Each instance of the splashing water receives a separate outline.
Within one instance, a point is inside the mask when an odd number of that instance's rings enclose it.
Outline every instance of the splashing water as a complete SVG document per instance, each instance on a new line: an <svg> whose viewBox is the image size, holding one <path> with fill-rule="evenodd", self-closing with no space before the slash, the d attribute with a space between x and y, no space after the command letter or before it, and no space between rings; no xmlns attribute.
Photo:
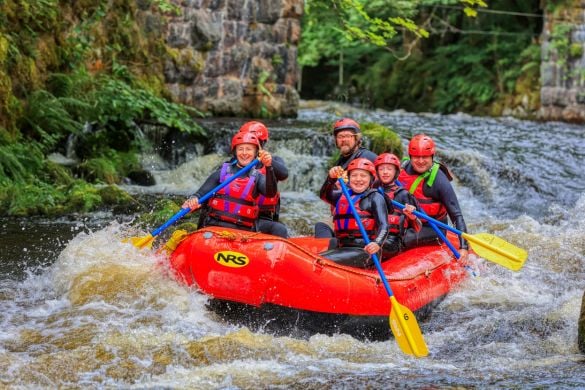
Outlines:
<svg viewBox="0 0 585 390"><path fill-rule="evenodd" d="M345 335L317 335L304 339L249 332L248 328L227 324L206 308L207 297L176 282L166 265L164 254L139 250L122 240L141 233L114 221L93 231L85 226L60 237L62 244L54 256L43 246L48 258L24 269L23 276L5 272L0 280L0 386L9 388L86 387L229 389L275 388L486 387L530 387L585 388L584 358L576 349L577 322L585 281L585 190L585 173L570 166L584 156L578 150L562 161L550 157L571 149L562 140L572 137L584 142L583 128L562 124L543 124L503 119L356 111L356 119L380 122L394 127L404 138L418 130L429 131L457 176L456 187L471 232L490 232L530 251L525 267L517 273L482 260L475 265L478 276L469 279L441 303L427 320L420 323L431 356L421 360L403 355L394 341L364 342ZM328 209L315 194L326 171L331 145L312 132L307 121L327 122L336 117L326 111L302 111L300 121L271 126L274 153L284 158L293 173L283 192L282 217L294 234L312 234L312 223L328 217ZM185 163L170 170L156 171L158 183L153 192L189 194L203 181L211 166L223 161L221 154L215 153ZM17 235L6 238L15 243L8 252L11 260L20 253L22 263L33 262L27 256L38 250L29 243L19 246ZM317 139L319 147L302 146L298 138L286 139L289 125L306 139ZM545 149L543 131L554 145ZM41 230L50 230L53 225L45 224Z"/></svg>

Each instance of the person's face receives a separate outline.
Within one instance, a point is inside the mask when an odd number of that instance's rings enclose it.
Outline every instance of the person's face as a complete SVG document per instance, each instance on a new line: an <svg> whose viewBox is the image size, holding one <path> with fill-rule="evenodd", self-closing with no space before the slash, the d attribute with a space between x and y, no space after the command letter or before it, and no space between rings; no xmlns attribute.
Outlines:
<svg viewBox="0 0 585 390"><path fill-rule="evenodd" d="M247 165L252 162L255 157L257 153L257 149L256 145L252 144L241 144L236 146L235 151L237 160L239 165L243 166Z"/></svg>
<svg viewBox="0 0 585 390"><path fill-rule="evenodd" d="M336 145L340 151L341 155L344 156L350 155L357 144L357 139L356 135L351 131L347 131L343 130L338 132L335 138L336 142Z"/></svg>
<svg viewBox="0 0 585 390"><path fill-rule="evenodd" d="M369 172L365 170L361 169L355 169L350 172L349 179L349 185L354 193L362 193L370 187L371 181L371 176Z"/></svg>
<svg viewBox="0 0 585 390"><path fill-rule="evenodd" d="M387 184L391 183L394 179L396 175L397 167L392 164L380 164L377 169L378 177L383 184Z"/></svg>
<svg viewBox="0 0 585 390"><path fill-rule="evenodd" d="M411 159L412 166L417 173L421 174L427 171L432 167L433 163L433 157L431 156L410 156L410 161Z"/></svg>

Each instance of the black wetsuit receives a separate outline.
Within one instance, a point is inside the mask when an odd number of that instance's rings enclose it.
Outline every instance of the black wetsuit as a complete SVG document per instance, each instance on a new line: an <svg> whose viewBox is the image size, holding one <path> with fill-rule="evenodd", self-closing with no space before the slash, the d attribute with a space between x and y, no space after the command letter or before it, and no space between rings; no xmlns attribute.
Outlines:
<svg viewBox="0 0 585 390"><path fill-rule="evenodd" d="M255 182L252 194L255 198L260 194L270 197L276 195L277 191L277 183L273 167L266 167L266 175L261 174L257 169L253 169L247 173L244 177L248 177L255 176ZM208 215L208 209L205 203L202 207L201 216L199 220L199 228L207 226L219 226L247 230L247 228L237 224L224 221ZM195 197L200 198L211 191L220 184L220 176L222 168L220 167L211 174L202 185L191 197ZM241 168L236 164L232 164L230 168L232 174L236 174ZM253 228L256 230L257 226Z"/></svg>
<svg viewBox="0 0 585 390"><path fill-rule="evenodd" d="M388 258L393 256L400 252L404 247L404 238L408 231L412 230L414 233L414 229L410 226L405 229L405 221L406 217L400 209L393 206L392 201L393 200L404 205L409 204L415 206L416 210L420 211L417 200L407 190L402 187L397 185L395 181L390 184L382 185L381 189L383 189L387 203L389 214L393 214L399 216L400 220L399 225L401 230L397 233L390 232L383 246L383 257ZM389 196L390 192L394 194L392 200ZM377 186L382 183L379 183L374 185Z"/></svg>
<svg viewBox="0 0 585 390"><path fill-rule="evenodd" d="M284 238L288 238L288 234L286 226L279 222L280 206L280 198L276 204L274 213L268 213L261 210L258 222L258 231L268 234L279 236ZM272 165L276 180L279 181L285 181L288 177L288 170L282 158L272 155Z"/></svg>
<svg viewBox="0 0 585 390"><path fill-rule="evenodd" d="M423 195L443 204L449 217L457 229L463 232L467 232L466 226L460 206L456 194L452 185L446 174L440 168L437 173L432 187L429 187L426 182L423 184ZM421 232L408 231L404 238L404 243L407 249L425 244L441 242L436 233L428 223L424 222ZM407 162L403 169L408 175L418 175L412 167L410 162ZM461 249L468 249L468 243L460 236L460 244ZM440 222L448 223L446 215ZM440 229L444 232L446 230Z"/></svg>
<svg viewBox="0 0 585 390"><path fill-rule="evenodd" d="M331 243L330 247L337 247L326 252L322 253L323 256L344 264L359 267L368 267L373 264L369 256L365 251L361 250L366 244L364 239L360 236L359 238L346 238L335 240ZM382 248L383 245L389 232L388 217L388 212L385 197L376 190L366 190L367 194L359 200L359 209L370 212L376 223L376 236L369 241L377 243ZM327 202L332 205L336 205L339 199L344 196L343 191L336 186L337 180L328 178L324 186L324 197ZM343 256L343 252L352 253L346 249L351 248L360 248L360 251L353 251L356 256Z"/></svg>
<svg viewBox="0 0 585 390"><path fill-rule="evenodd" d="M374 162L377 156L376 154L362 146L360 146L350 155L346 156L342 156L335 162L333 166L341 166L345 171L352 160L358 158L365 158L372 162ZM315 237L324 238L330 238L335 236L332 230L329 225L323 222L316 222L314 229L315 233ZM329 176L327 178L323 184L320 190L320 197L322 200L327 201L325 197L324 193L328 184Z"/></svg>

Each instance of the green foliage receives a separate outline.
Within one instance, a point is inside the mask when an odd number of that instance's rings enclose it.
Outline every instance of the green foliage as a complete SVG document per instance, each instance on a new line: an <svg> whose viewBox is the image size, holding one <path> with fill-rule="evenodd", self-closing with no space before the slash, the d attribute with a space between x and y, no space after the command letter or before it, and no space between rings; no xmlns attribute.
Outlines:
<svg viewBox="0 0 585 390"><path fill-rule="evenodd" d="M98 208L101 204L102 200L97 188L83 181L78 180L67 191L67 211L78 210L76 211L87 212L92 211Z"/></svg>
<svg viewBox="0 0 585 390"><path fill-rule="evenodd" d="M52 0L0 0L0 212L17 215L40 214L53 215L66 212L94 210L103 200L92 185L74 179L69 169L47 161L45 155L56 150L62 150L66 139L73 135L78 141L80 157L85 159L78 170L90 180L102 183L115 183L138 165L136 154L141 145L142 135L138 126L143 123L160 124L203 137L204 131L192 118L203 114L163 98L162 70L164 59L164 39L157 29L144 29L144 18L135 0L119 0L108 2L96 0L78 0L71 2ZM179 7L169 0L153 0L140 5L150 7L149 22L162 13L178 15Z"/></svg>
<svg viewBox="0 0 585 390"><path fill-rule="evenodd" d="M138 221L138 225L145 227L157 226L161 225L168 220L182 208L171 199L162 199L157 201L153 208L149 213L145 213L140 216Z"/></svg>
<svg viewBox="0 0 585 390"><path fill-rule="evenodd" d="M81 163L79 168L81 171L84 179L93 182L102 182L108 184L114 184L119 182L120 180L114 161L106 157L99 157L97 158L93 158L86 160Z"/></svg>
<svg viewBox="0 0 585 390"><path fill-rule="evenodd" d="M86 109L91 108L89 104L81 102L73 98L57 98L47 91L43 90L39 90L32 93L28 99L19 125L22 133L40 142L47 150L51 150L63 137L69 134L76 133L81 128L82 124L69 113L66 107L68 104L75 105L84 105Z"/></svg>
<svg viewBox="0 0 585 390"><path fill-rule="evenodd" d="M167 13L176 16L180 16L181 14L181 8L170 1L168 0L153 0L153 2L163 13Z"/></svg>
<svg viewBox="0 0 585 390"><path fill-rule="evenodd" d="M62 192L56 191L54 187L47 183L40 182L34 183L12 183L3 188L0 197L4 199L3 204L6 209L5 212L10 215L17 216L44 215L49 215L58 214L57 210L58 206L65 204L66 196Z"/></svg>
<svg viewBox="0 0 585 390"><path fill-rule="evenodd" d="M186 106L176 104L156 96L152 92L132 86L125 82L107 77L98 78L97 87L90 98L95 102L94 120L101 125L106 125L110 123L122 123L128 127L133 127L136 122L149 122L162 124L190 134L205 135L204 130L192 119L190 112L194 114L200 114L199 112Z"/></svg>
<svg viewBox="0 0 585 390"><path fill-rule="evenodd" d="M127 210L135 209L138 205L137 201L130 195L119 187L115 185L109 185L98 189L98 194L100 195L102 203L109 205L122 207Z"/></svg>
<svg viewBox="0 0 585 390"><path fill-rule="evenodd" d="M490 113L492 106L516 91L519 80L538 91L539 87L538 78L534 78L540 66L539 46L534 37L538 35L541 27L537 18L526 18L521 16L478 12L486 6L486 2L479 0L423 0L408 2L408 7L401 2L377 0L357 6L355 1L345 3L355 6L357 16L365 12L384 20L405 16L405 20L412 20L419 24L432 25L428 39L416 40L416 33L409 29L404 29L405 33L388 38L384 47L369 45L340 46L331 41L326 49L316 50L320 43L311 42L331 30L334 23L345 28L344 15L332 0L327 6L312 8L318 15L311 15L303 24L311 23L308 36L303 29L303 42L299 49L302 58L305 48L316 51L305 64L305 73L324 73L324 67L339 63L339 51L343 49L343 72L347 75L342 86L335 85L336 79L320 76L318 85L308 85L309 91L314 97L333 98L329 91L342 90L351 91L348 100L358 100L371 106L393 109L400 108L415 112L428 111L447 113L462 111L479 114ZM490 8L519 14L540 12L538 2L534 0L522 0L511 3L502 0L490 1ZM362 28L361 37L372 43L366 36L370 30ZM568 44L560 39L558 45L570 51ZM407 56L399 57L397 52L411 53ZM464 12L454 12L452 7L459 7ZM559 37L567 37L566 32L558 32ZM472 18L466 17L464 13L476 15ZM331 18L337 14L338 20Z"/></svg>
<svg viewBox="0 0 585 390"><path fill-rule="evenodd" d="M386 152L392 153L401 158L403 157L402 143L399 135L391 129L380 124L369 122L359 124L363 133L371 140L370 144L370 148L374 153L379 154Z"/></svg>
<svg viewBox="0 0 585 390"><path fill-rule="evenodd" d="M12 143L5 145L0 145L0 186L12 182L24 183L33 179L35 174L42 171L43 167L43 161L44 157L38 144L34 143Z"/></svg>

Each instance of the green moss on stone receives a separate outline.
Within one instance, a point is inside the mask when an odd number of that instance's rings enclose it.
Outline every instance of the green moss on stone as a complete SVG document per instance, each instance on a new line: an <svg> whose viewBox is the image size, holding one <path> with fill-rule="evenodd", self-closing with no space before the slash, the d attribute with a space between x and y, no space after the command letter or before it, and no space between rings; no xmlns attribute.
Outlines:
<svg viewBox="0 0 585 390"><path fill-rule="evenodd" d="M365 136L371 140L370 148L374 153L379 154L386 152L392 153L396 155L400 158L402 158L403 154L402 142L400 136L391 129L380 124L368 122L359 124Z"/></svg>
<svg viewBox="0 0 585 390"><path fill-rule="evenodd" d="M67 193L68 207L70 211L75 211L88 212L97 209L102 202L102 199L97 189L92 185L79 180L72 185Z"/></svg>
<svg viewBox="0 0 585 390"><path fill-rule="evenodd" d="M179 205L172 200L168 199L162 199L157 201L152 210L148 213L141 215L138 220L138 224L141 226L147 226L149 227L162 225L181 209Z"/></svg>

